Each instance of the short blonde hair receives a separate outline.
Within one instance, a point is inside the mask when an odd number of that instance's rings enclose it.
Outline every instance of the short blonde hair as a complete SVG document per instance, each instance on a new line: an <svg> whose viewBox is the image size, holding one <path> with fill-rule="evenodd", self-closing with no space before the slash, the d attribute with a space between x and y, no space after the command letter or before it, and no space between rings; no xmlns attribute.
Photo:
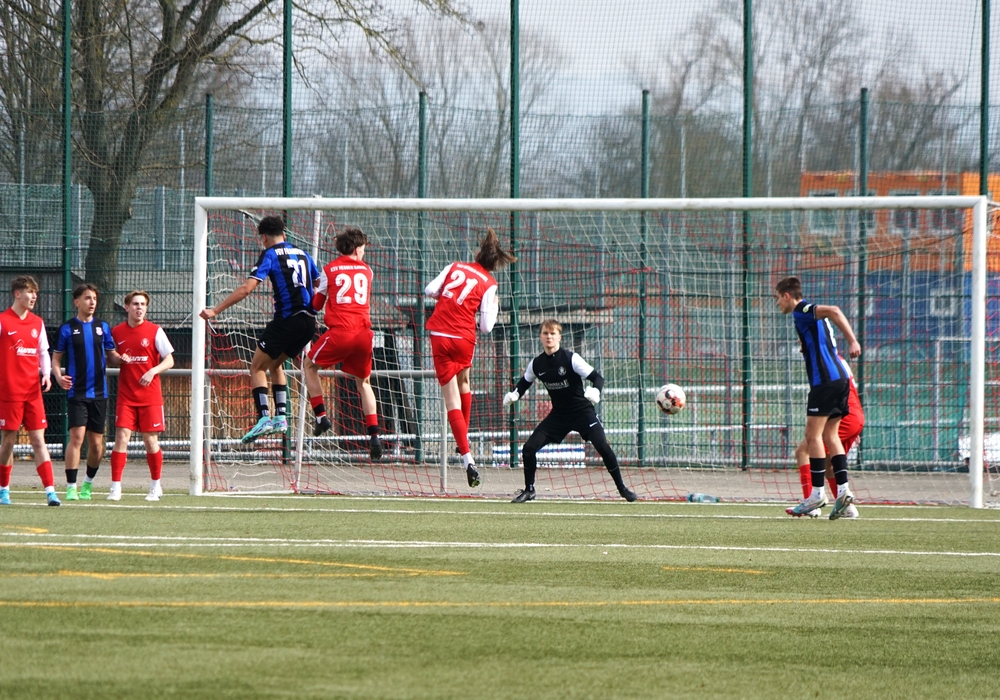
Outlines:
<svg viewBox="0 0 1000 700"><path fill-rule="evenodd" d="M551 318L543 321L541 324L540 332L547 330L553 330L561 334L563 329L560 323L556 320Z"/></svg>
<svg viewBox="0 0 1000 700"><path fill-rule="evenodd" d="M133 301L135 297L139 296L143 296L147 302L147 306L150 304L151 300L150 294L143 290L133 290L127 294L124 298L124 304L127 306Z"/></svg>
<svg viewBox="0 0 1000 700"><path fill-rule="evenodd" d="M15 293L22 290L32 291L37 293L39 290L39 286L36 280L32 276L24 275L13 278L11 285L11 293Z"/></svg>

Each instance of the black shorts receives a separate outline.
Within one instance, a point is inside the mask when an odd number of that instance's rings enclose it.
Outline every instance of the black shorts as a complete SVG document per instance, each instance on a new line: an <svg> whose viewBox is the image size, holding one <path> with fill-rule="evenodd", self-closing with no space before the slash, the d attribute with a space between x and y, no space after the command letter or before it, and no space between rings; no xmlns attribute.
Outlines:
<svg viewBox="0 0 1000 700"><path fill-rule="evenodd" d="M277 318L268 323L258 340L258 347L273 359L277 359L283 354L290 358L298 357L306 345L313 340L316 329L316 318L310 313L299 313L287 318Z"/></svg>
<svg viewBox="0 0 1000 700"><path fill-rule="evenodd" d="M546 444L561 443L568 433L572 431L578 432L583 440L590 441L599 434L603 434L604 429L594 409L587 411L575 412L571 414L558 414L554 411L550 412L538 425L532 433L544 435L546 439Z"/></svg>
<svg viewBox="0 0 1000 700"><path fill-rule="evenodd" d="M67 405L68 428L73 428L85 426L87 432L99 433L103 435L105 431L108 399L84 399L68 398Z"/></svg>
<svg viewBox="0 0 1000 700"><path fill-rule="evenodd" d="M810 390L808 397L807 416L826 416L831 418L849 415L848 399L850 390L848 378L813 386Z"/></svg>

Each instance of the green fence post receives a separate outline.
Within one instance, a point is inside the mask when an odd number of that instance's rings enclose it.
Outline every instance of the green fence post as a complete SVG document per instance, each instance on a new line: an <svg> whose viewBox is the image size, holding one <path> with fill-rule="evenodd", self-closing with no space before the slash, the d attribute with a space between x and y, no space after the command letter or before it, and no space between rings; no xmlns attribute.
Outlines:
<svg viewBox="0 0 1000 700"><path fill-rule="evenodd" d="M282 197L292 197L292 48L292 0L284 0L283 13L284 17L283 22L283 178Z"/></svg>
<svg viewBox="0 0 1000 700"><path fill-rule="evenodd" d="M427 250L424 226L425 212L418 212L417 231L419 254L417 277L416 314L414 336L414 368L419 372L422 368L422 357L426 316L423 293L425 285L425 263ZM422 90L419 94L418 173L418 198L427 198L427 126L426 122L427 102L427 94ZM414 380L415 406L417 418L415 444L415 461L420 464L423 460L421 428L423 417L423 379L418 375Z"/></svg>
<svg viewBox="0 0 1000 700"><path fill-rule="evenodd" d="M205 99L205 155L204 190L206 196L212 196L213 190L213 175L214 163L213 159L214 149L214 137L213 133L214 125L214 102L212 94L206 94Z"/></svg>
<svg viewBox="0 0 1000 700"><path fill-rule="evenodd" d="M751 308L749 272L750 258L751 217L750 211L744 211L742 219L742 300L743 304L742 323L742 435L741 468L745 470L749 467L749 456L751 437L750 432L752 417L752 399L751 372L752 372L750 331L751 327ZM743 104L744 108L743 143L743 197L752 197L752 130L753 108L753 25L752 0L744 0L744 39Z"/></svg>
<svg viewBox="0 0 1000 700"><path fill-rule="evenodd" d="M641 211L640 216L640 258L639 281L638 357L637 448L637 460L640 467L645 465L645 406L644 379L646 368L645 358L647 349L647 322L646 305L648 257L648 228L646 211ZM650 170L650 133L649 90L645 88L642 92L641 117L641 198L645 199L649 198Z"/></svg>
<svg viewBox="0 0 1000 700"><path fill-rule="evenodd" d="M982 0L982 28L981 65L981 94L980 117L980 194L988 196L989 192L988 176L989 172L989 73L990 51L990 0Z"/></svg>
<svg viewBox="0 0 1000 700"><path fill-rule="evenodd" d="M858 304L857 337L863 349L866 344L865 336L866 328L867 288L867 210L860 212L859 221ZM859 190L858 195L863 197L868 195L868 177L869 163L868 140L868 113L869 101L867 88L862 88L860 95L859 136L859 171L858 176ZM865 395L865 357L863 353L857 360L857 373L856 379L859 398L863 407ZM859 467L863 464L863 441L859 441L857 449L857 463Z"/></svg>
<svg viewBox="0 0 1000 700"><path fill-rule="evenodd" d="M519 151L519 97L520 87L519 64L519 0L510 0L510 78L511 94L510 135L510 199L519 199L520 156ZM519 352L519 302L518 267L516 261L510 265L509 273L511 282L510 347L511 376L515 382L520 367ZM518 439L515 409L513 404L509 410L509 465L511 469L517 466L517 447ZM513 211L510 214L510 244L512 253L517 254L518 213Z"/></svg>
<svg viewBox="0 0 1000 700"><path fill-rule="evenodd" d="M63 294L62 301L63 318L68 320L72 307L72 260L71 256L73 223L72 206L72 144L71 140L72 116L72 91L71 74L72 60L71 56L72 46L71 39L72 23L71 0L64 0L62 8L62 22L63 64L62 68L63 108L62 140L63 144L62 202L63 226L62 277ZM63 417L63 434L64 458L69 440L68 415L64 412ZM107 292L112 290L101 290Z"/></svg>

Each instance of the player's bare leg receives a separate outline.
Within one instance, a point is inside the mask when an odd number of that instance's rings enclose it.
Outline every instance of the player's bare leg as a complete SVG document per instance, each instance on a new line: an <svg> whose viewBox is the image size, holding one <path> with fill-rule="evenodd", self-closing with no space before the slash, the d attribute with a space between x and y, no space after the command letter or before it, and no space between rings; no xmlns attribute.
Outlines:
<svg viewBox="0 0 1000 700"><path fill-rule="evenodd" d="M79 500L91 500L92 488L93 481L98 471L104 454L105 446L104 437L103 433L87 431L86 436L88 446L88 450L86 464L87 468L83 483L79 489Z"/></svg>
<svg viewBox="0 0 1000 700"><path fill-rule="evenodd" d="M267 391L269 373L276 398L276 405L278 396L287 397L287 381L282 365L289 357L283 354L275 359L258 347L251 361L251 384L258 420L251 430L240 439L244 443L254 442L258 437L277 432L287 432L287 421L283 409L285 404L275 407L276 416L272 419L268 402Z"/></svg>
<svg viewBox="0 0 1000 700"><path fill-rule="evenodd" d="M158 443L158 433L152 432L143 433L143 440L146 451L147 462L150 472L150 487L147 495L145 501L158 501L162 495L161 478L163 458L162 452Z"/></svg>
<svg viewBox="0 0 1000 700"><path fill-rule="evenodd" d="M11 502L9 494L9 487L13 463L13 451L17 438L17 431L12 431L4 430L0 432L0 505L9 505Z"/></svg>
<svg viewBox="0 0 1000 700"><path fill-rule="evenodd" d="M468 441L468 427L461 409L460 385L469 386L470 368L465 368L441 387L449 422L466 470L468 482L471 488L480 484L479 474L475 467Z"/></svg>
<svg viewBox="0 0 1000 700"><path fill-rule="evenodd" d="M824 441L829 447L829 451L834 477L837 483L836 500L829 519L834 520L844 516L849 506L853 503L854 497L849 487L847 472L847 460L844 448L839 435L839 426L841 417L837 416L829 420L824 427L823 436Z"/></svg>
<svg viewBox="0 0 1000 700"><path fill-rule="evenodd" d="M332 428L332 423L327 415L324 400L322 383L319 373L321 367L306 355L303 359L303 374L309 400L314 412L315 420L313 435L317 436L321 435Z"/></svg>
<svg viewBox="0 0 1000 700"><path fill-rule="evenodd" d="M86 435L86 426L77 426L69 429L69 440L65 451L66 493L66 501L79 500L77 489L77 477L81 451Z"/></svg>
<svg viewBox="0 0 1000 700"><path fill-rule="evenodd" d="M383 450L378 434L378 423L376 398L368 376L363 378L354 376L355 381L360 397L361 405L367 432L369 436L369 453L371 459L376 460L381 458Z"/></svg>
<svg viewBox="0 0 1000 700"><path fill-rule="evenodd" d="M813 517L812 512L828 504L824 491L823 478L825 474L826 448L824 444L824 433L828 420L828 416L808 416L806 420L806 427L805 446L809 456L810 474L812 489L810 495L796 506L785 511L791 515L798 517L806 515Z"/></svg>

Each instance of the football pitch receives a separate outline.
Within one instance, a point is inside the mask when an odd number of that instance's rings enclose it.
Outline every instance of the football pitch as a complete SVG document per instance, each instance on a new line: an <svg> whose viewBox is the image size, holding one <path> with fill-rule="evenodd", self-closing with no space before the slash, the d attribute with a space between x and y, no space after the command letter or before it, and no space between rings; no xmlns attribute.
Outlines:
<svg viewBox="0 0 1000 700"><path fill-rule="evenodd" d="M543 501L517 505L497 501L392 499L280 496L168 497L150 505L134 492L115 505L100 501L46 508L37 492L14 491L15 505L0 509L0 697L7 698L279 698L497 698L830 697L879 698L1000 697L1000 511L939 507L862 507L860 521L791 519L780 505L750 505Z"/></svg>

